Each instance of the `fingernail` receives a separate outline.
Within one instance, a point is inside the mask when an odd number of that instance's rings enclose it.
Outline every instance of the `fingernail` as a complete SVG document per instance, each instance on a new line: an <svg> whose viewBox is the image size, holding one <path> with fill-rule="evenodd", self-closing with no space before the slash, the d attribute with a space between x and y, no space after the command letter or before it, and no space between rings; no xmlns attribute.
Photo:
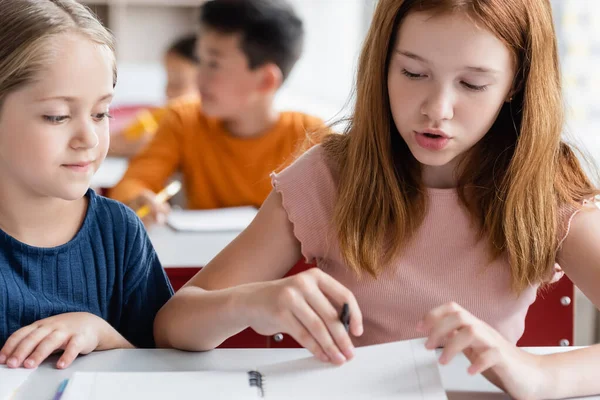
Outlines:
<svg viewBox="0 0 600 400"><path fill-rule="evenodd" d="M6 360L6 356L2 354L1 356L0 354L0 364L5 364Z"/></svg>
<svg viewBox="0 0 600 400"><path fill-rule="evenodd" d="M349 359L353 358L354 354L354 350L353 347L348 347L345 351L344 353L347 359Z"/></svg>
<svg viewBox="0 0 600 400"><path fill-rule="evenodd" d="M57 367L61 369L65 367L65 363L64 361L60 361L57 363Z"/></svg>
<svg viewBox="0 0 600 400"><path fill-rule="evenodd" d="M32 368L36 365L35 364L34 360L28 359L27 359L24 364L26 368Z"/></svg>
<svg viewBox="0 0 600 400"><path fill-rule="evenodd" d="M346 359L343 354L338 352L334 356L334 361L338 363L343 363L347 360Z"/></svg>
<svg viewBox="0 0 600 400"><path fill-rule="evenodd" d="M18 366L18 360L14 357L12 357L8 359L7 365L10 367L14 368Z"/></svg>
<svg viewBox="0 0 600 400"><path fill-rule="evenodd" d="M361 336L363 333L363 326L361 325L356 328L351 328L350 331L354 336Z"/></svg>
<svg viewBox="0 0 600 400"><path fill-rule="evenodd" d="M157 222L162 225L163 224L166 222L166 217L165 215L161 213L162 214L158 214L157 218Z"/></svg>

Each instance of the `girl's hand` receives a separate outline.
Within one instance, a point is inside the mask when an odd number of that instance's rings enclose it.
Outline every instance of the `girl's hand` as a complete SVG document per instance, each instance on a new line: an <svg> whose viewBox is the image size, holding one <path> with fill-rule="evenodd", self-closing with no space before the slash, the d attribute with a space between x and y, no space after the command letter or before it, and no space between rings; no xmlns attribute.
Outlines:
<svg viewBox="0 0 600 400"><path fill-rule="evenodd" d="M349 304L350 318L350 333L358 337L363 332L361 311L353 294L341 284L319 269L314 268L293 276L275 281L253 284L252 289L243 300L247 307L248 325L261 335L272 335L280 332L289 334L301 345L322 361L341 364L353 357L353 347L349 334L340 321L340 312L344 303Z"/></svg>
<svg viewBox="0 0 600 400"><path fill-rule="evenodd" d="M455 303L447 303L430 311L416 329L428 335L426 345L427 349L434 349L445 343L444 349L438 361L442 364L448 364L460 351L472 362L467 372L472 375L481 373L491 382L505 391L515 399L537 399L544 386L546 378L541 365L541 357L525 352L506 340L494 329Z"/></svg>
<svg viewBox="0 0 600 400"><path fill-rule="evenodd" d="M67 368L79 354L87 354L95 350L104 350L116 348L133 348L109 323L94 314L82 312L76 312L57 315L37 321L14 332L7 340L0 352L0 364L5 364L10 368L17 368L22 366L26 368L35 368L50 355L58 350L65 350L57 363L57 368Z"/></svg>

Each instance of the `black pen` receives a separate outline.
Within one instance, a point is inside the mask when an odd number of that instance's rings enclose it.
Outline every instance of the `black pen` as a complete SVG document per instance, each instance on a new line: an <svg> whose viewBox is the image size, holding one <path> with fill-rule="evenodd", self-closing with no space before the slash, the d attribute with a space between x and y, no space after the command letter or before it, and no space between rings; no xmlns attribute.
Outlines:
<svg viewBox="0 0 600 400"><path fill-rule="evenodd" d="M349 332L350 318L349 306L348 303L344 303L342 309L340 317L340 320L344 326L346 332Z"/></svg>

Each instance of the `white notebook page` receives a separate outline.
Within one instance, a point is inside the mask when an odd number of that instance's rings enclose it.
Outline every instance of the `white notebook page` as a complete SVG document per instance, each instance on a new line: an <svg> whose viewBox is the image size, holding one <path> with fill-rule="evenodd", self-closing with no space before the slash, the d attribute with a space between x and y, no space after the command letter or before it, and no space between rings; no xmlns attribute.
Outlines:
<svg viewBox="0 0 600 400"><path fill-rule="evenodd" d="M183 400L212 399L222 400L237 399L258 399L258 390L250 386L248 382L248 374L244 372L223 372L199 371L197 372L92 372L76 372L70 381L60 400L130 400L135 399L156 400L179 399Z"/></svg>
<svg viewBox="0 0 600 400"><path fill-rule="evenodd" d="M424 339L413 340L356 348L354 359L341 366L335 366L321 362L313 357L258 367L263 376L264 398L269 400L290 399L391 400L438 400L447 399L440 376L435 352L424 349ZM137 399L152 400L175 399L260 399L258 388L250 386L247 371L231 372L205 371L199 372L106 373L75 373L67 388L62 400L124 400Z"/></svg>
<svg viewBox="0 0 600 400"><path fill-rule="evenodd" d="M19 388L35 370L31 369L20 368L14 369L9 368L4 365L0 365L0 400L8 400L12 398Z"/></svg>
<svg viewBox="0 0 600 400"><path fill-rule="evenodd" d="M259 369L265 376L264 388L267 399L312 399L316 398L354 400L354 399L435 400L447 399L439 371L435 352L425 349L423 339L413 340L356 348L354 359L341 366L336 366L325 364L313 358L276 364Z"/></svg>
<svg viewBox="0 0 600 400"><path fill-rule="evenodd" d="M247 227L256 215L257 209L253 207L235 207L228 208L205 210L174 210L168 215L167 224L177 231L195 231L200 232L223 231L242 231Z"/></svg>

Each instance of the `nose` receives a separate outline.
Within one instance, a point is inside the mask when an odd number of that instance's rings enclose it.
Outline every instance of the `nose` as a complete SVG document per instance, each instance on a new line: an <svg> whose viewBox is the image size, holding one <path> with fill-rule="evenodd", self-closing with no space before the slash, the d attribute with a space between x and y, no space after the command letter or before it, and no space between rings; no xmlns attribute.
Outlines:
<svg viewBox="0 0 600 400"><path fill-rule="evenodd" d="M421 113L429 118L432 122L437 123L446 120L452 119L454 114L454 95L451 89L444 87L440 85L432 89L425 99L421 107Z"/></svg>
<svg viewBox="0 0 600 400"><path fill-rule="evenodd" d="M99 140L95 124L91 117L81 122L78 127L72 141L72 147L76 149L92 149L98 146Z"/></svg>

